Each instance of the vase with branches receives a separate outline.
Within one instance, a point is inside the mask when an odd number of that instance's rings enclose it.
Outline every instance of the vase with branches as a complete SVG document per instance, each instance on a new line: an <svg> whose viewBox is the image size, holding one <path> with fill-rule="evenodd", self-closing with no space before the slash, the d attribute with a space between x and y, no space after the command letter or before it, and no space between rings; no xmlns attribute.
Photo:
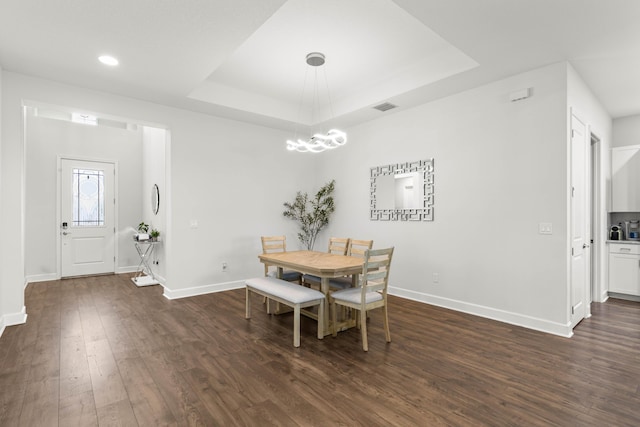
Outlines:
<svg viewBox="0 0 640 427"><path fill-rule="evenodd" d="M329 223L330 215L334 212L335 208L333 194L335 187L335 180L332 180L319 189L315 196L311 197L305 192L297 192L295 199L292 203L285 202L283 206L287 209L282 213L285 217L299 222L300 230L298 237L299 240L307 250L313 250L314 245L318 234Z"/></svg>

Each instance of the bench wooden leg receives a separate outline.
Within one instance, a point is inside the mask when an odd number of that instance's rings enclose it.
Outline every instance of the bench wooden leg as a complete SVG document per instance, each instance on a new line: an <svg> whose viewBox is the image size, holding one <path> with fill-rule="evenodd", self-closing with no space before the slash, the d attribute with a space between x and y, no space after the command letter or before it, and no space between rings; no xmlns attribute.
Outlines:
<svg viewBox="0 0 640 427"><path fill-rule="evenodd" d="M248 287L246 287L246 300L245 317L246 319L250 319L251 317L251 308L250 295L250 291Z"/></svg>
<svg viewBox="0 0 640 427"><path fill-rule="evenodd" d="M299 347L300 345L300 311L301 309L299 304L295 304L294 307L294 344L293 342L294 347Z"/></svg>

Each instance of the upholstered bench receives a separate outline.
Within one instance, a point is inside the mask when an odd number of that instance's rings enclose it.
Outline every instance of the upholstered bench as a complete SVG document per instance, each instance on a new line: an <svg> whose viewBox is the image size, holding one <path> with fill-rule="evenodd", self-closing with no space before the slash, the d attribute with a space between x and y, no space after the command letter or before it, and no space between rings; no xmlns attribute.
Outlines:
<svg viewBox="0 0 640 427"><path fill-rule="evenodd" d="M293 341L294 347L300 347L300 314L301 308L304 308L319 305L318 314L318 330L317 335L319 340L323 338L323 328L325 304L325 296L322 292L276 278L270 277L261 277L245 280L246 290L246 308L245 319L251 319L251 310L250 293L252 292L268 298L293 308L294 310L294 336Z"/></svg>

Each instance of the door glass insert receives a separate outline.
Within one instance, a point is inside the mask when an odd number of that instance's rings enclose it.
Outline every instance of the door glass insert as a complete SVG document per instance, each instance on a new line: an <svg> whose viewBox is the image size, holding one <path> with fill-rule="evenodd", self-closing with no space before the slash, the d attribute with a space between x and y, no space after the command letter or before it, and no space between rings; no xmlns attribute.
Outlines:
<svg viewBox="0 0 640 427"><path fill-rule="evenodd" d="M104 226L104 214L105 210L104 201L104 172L101 170L77 169L73 169L73 190L73 226L77 227L96 226Z"/></svg>

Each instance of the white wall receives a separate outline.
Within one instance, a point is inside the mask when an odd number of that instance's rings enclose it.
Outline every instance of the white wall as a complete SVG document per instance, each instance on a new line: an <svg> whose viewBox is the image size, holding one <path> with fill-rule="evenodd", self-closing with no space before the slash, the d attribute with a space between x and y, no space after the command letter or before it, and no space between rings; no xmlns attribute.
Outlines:
<svg viewBox="0 0 640 427"><path fill-rule="evenodd" d="M57 166L58 156L92 160L103 160L116 162L118 166L118 261L116 271L131 271L138 263L138 257L132 242L131 236L142 217L142 187L140 183L142 174L142 131L138 129L130 129L105 126L90 126L52 118L40 117L35 114L36 109L29 107L26 114L26 190L25 223L26 273L28 281L53 280L59 272L56 255L57 238L60 228L56 222L57 196Z"/></svg>
<svg viewBox="0 0 640 427"><path fill-rule="evenodd" d="M1 126L0 135L0 223L5 224L0 232L0 302L0 332L4 326L22 323L26 320L24 301L25 276L24 271L23 213L23 202L21 188L23 184L23 144L14 142L22 140L22 122L20 105L16 108L7 100L8 84L7 72L0 70L2 77L1 83L2 87L0 109L0 120ZM8 123L18 123L13 128Z"/></svg>
<svg viewBox="0 0 640 427"><path fill-rule="evenodd" d="M3 71L1 66L0 69L0 224L2 223L3 207L2 186L2 144L3 139L2 130L2 77ZM3 297L3 289L5 285L5 280L2 273L0 273L0 336L1 336L6 326L5 319L5 314L9 314L10 305L8 300ZM4 254L4 246L1 242L5 240L3 228L0 228L0 260Z"/></svg>
<svg viewBox="0 0 640 427"><path fill-rule="evenodd" d="M23 100L31 100L45 104L58 105L120 117L148 126L168 129L170 133L170 148L169 153L171 173L167 187L170 191L171 216L168 220L165 237L171 240L171 254L167 253L165 295L171 298L240 285L245 278L263 274L263 270L257 259L260 249L259 236L265 234L286 234L291 247L296 247L296 225L282 216L282 203L293 198L297 190L312 190L305 181L313 179L315 169L313 157L297 156L283 149L289 133L214 117L17 74L5 72L3 76L2 111L2 218L16 225L6 229L6 238L1 239L0 273L3 296L9 313L20 313L24 304L24 279L22 229L23 162L22 158L23 142L21 113ZM222 272L220 264L224 261L230 266L227 272ZM191 228L192 219L198 222L198 228Z"/></svg>
<svg viewBox="0 0 640 427"><path fill-rule="evenodd" d="M391 285L395 294L564 335L568 334L566 237L567 227L566 187L567 183L566 90L566 66L557 64L509 78L405 111L398 112L349 130L349 144L324 156L320 181L336 178L336 216L327 235L374 239L374 247L395 246ZM434 222L381 222L369 220L369 167L420 159L435 158L435 207ZM509 102L509 92L528 87L533 88L531 98L518 102ZM538 234L539 222L552 222L553 235ZM433 273L439 273L439 283L433 283Z"/></svg>
<svg viewBox="0 0 640 427"><path fill-rule="evenodd" d="M613 122L613 134L612 147L618 147L632 145L640 145L640 115L629 116L615 119Z"/></svg>
<svg viewBox="0 0 640 427"><path fill-rule="evenodd" d="M153 260L158 262L153 266L154 272L162 283L166 283L166 268L165 245L169 244L166 239L167 223L167 214L169 206L167 202L167 194L166 173L167 167L166 158L167 138L167 130L145 126L143 130L142 171L142 220L150 225L150 229L157 229L161 233L159 237L163 243L154 248ZM151 193L154 183L159 189L159 209L157 213L152 212L151 200Z"/></svg>

